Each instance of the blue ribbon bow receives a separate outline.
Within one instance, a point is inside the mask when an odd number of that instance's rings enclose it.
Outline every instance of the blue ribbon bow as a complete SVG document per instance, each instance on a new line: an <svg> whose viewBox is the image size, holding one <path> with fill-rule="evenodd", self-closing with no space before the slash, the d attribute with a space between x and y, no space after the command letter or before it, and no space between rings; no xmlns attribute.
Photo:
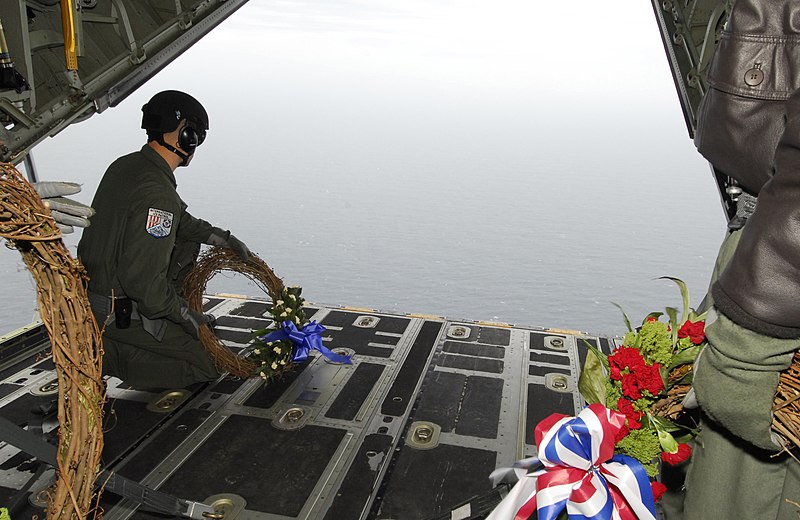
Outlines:
<svg viewBox="0 0 800 520"><path fill-rule="evenodd" d="M257 337L261 342L268 343L274 341L291 341L293 345L293 349L291 361L297 363L301 363L307 359L311 350L317 350L325 357L334 363L352 364L351 357L340 355L333 352L323 345L321 334L327 329L315 321L312 321L299 330L292 321L286 320L281 324L281 328L263 336Z"/></svg>

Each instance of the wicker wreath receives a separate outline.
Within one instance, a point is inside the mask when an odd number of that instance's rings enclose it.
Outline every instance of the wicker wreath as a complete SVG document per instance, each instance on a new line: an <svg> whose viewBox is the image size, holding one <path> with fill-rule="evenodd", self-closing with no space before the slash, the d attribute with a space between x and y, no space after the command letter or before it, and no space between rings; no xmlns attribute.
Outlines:
<svg viewBox="0 0 800 520"><path fill-rule="evenodd" d="M229 249L214 247L201 254L195 266L184 281L184 293L191 308L202 313L202 299L208 283L214 275L222 271L230 271L244 275L258 285L274 302L280 298L285 289L282 281L263 260L252 252L248 261L242 261L237 253ZM200 340L220 372L226 372L235 377L246 378L258 376L260 365L253 360L236 355L219 340L209 327L202 326L199 333Z"/></svg>
<svg viewBox="0 0 800 520"><path fill-rule="evenodd" d="M800 446L800 352L795 352L792 365L781 373L778 387L773 402L773 419L771 427L785 442L788 452L799 461L796 451ZM684 411L683 401L692 385L676 385L668 392L667 396L654 404L652 411L657 414L673 420L677 419ZM686 371L692 371L692 365L682 365L669 374L670 379L679 379L686 375Z"/></svg>
<svg viewBox="0 0 800 520"><path fill-rule="evenodd" d="M795 352L792 365L781 373L780 381L773 404L773 416L772 429L790 443L800 448L800 352Z"/></svg>
<svg viewBox="0 0 800 520"><path fill-rule="evenodd" d="M102 360L100 331L90 308L87 291L87 275L82 265L71 256L49 211L33 188L11 164L1 163L0 168L0 237L9 241L9 245L19 251L36 284L40 315L50 337L52 357L55 364L58 383L58 418L57 485L49 493L47 519L84 519L97 510L93 505L99 503L99 491L95 493L94 486L99 468L103 444L102 417L105 394L101 371Z"/></svg>

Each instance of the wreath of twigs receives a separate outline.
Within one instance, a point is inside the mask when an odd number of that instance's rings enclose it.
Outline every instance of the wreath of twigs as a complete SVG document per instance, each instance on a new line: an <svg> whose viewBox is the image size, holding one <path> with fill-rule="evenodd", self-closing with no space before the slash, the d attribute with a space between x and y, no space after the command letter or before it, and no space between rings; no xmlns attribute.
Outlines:
<svg viewBox="0 0 800 520"><path fill-rule="evenodd" d="M282 280L276 276L270 267L255 254L251 252L249 260L245 262L240 259L237 253L229 249L214 247L201 254L195 266L184 281L184 293L191 308L202 313L202 299L208 283L214 275L222 271L230 271L244 275L258 285L274 301L279 298L284 288ZM257 376L259 365L249 359L238 356L225 346L208 327L204 326L200 330L200 340L220 372L227 372L234 377L245 378Z"/></svg>
<svg viewBox="0 0 800 520"><path fill-rule="evenodd" d="M50 492L47 519L85 519L92 510L93 490L99 467L103 443L102 430L102 411L104 392L101 370L102 355L100 333L88 302L86 273L79 261L73 259L61 239L61 234L49 212L34 189L11 164L0 164L0 236L20 252L36 283L39 312L49 334L59 387L58 409L59 431L57 482L55 490Z"/></svg>
<svg viewBox="0 0 800 520"><path fill-rule="evenodd" d="M800 352L795 352L792 365L781 373L780 380L773 405L773 416L772 429L796 447L800 447ZM790 451L793 456L798 457Z"/></svg>
<svg viewBox="0 0 800 520"><path fill-rule="evenodd" d="M772 430L786 440L787 450L800 463L798 456L795 452L800 446L800 352L795 352L792 364L780 374L779 384L773 402L773 413ZM654 404L653 412L674 420L684 412L683 401L692 385L675 385L668 393L666 397ZM691 371L692 365L685 365L678 368L682 370L680 374L677 369L670 374L670 379L683 377L687 371Z"/></svg>

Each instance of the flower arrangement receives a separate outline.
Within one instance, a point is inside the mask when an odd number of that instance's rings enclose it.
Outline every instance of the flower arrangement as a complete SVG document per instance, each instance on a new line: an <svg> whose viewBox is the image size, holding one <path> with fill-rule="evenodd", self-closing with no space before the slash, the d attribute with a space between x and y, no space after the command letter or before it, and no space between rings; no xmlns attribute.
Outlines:
<svg viewBox="0 0 800 520"><path fill-rule="evenodd" d="M678 420L683 412L682 401L691 386L693 362L705 344L704 324L705 314L697 314L690 306L687 286L680 279L665 277L675 282L680 289L683 305L681 315L676 308L667 308L664 313L650 313L635 331L627 315L622 311L628 330L621 344L608 356L588 343L589 352L579 380L579 388L588 405L575 417L553 414L539 423L535 429L537 456L516 462L513 467L497 469L490 477L495 484L515 482L514 486L487 518L491 520L538 518L542 520L559 520L571 517L630 520L656 520L655 503L667 489L657 480L660 462L674 465L686 460L691 454L691 447L685 441L697 433L696 429L679 425ZM666 314L667 322L659 321Z"/></svg>
<svg viewBox="0 0 800 520"><path fill-rule="evenodd" d="M253 332L255 337L251 345L252 349L250 357L256 364L255 374L266 381L271 381L278 377L294 363L301 363L307 360L311 350L316 350L333 363L352 364L351 357L334 353L322 344L322 333L327 329L314 321L307 321L303 308L305 301L301 296L302 288L295 286L282 288L279 298L275 299L270 312L274 321L271 327Z"/></svg>
<svg viewBox="0 0 800 520"><path fill-rule="evenodd" d="M279 298L274 301L269 311L275 323L268 328L255 331L250 358L257 364L256 375L267 381L272 381L291 364L294 345L288 337L268 339L270 334L280 329L282 324L288 321L301 331L307 323L303 308L305 301L301 296L302 288L295 286L283 288Z"/></svg>
<svg viewBox="0 0 800 520"><path fill-rule="evenodd" d="M683 412L682 401L691 386L693 362L706 343L704 331L705 313L699 315L689 307L689 293L685 283L675 278L663 277L677 283L684 303L680 317L676 308L667 308L664 313L652 313L645 317L640 327L634 330L627 315L623 314L628 330L619 346L608 356L592 346L581 374L579 388L588 404L597 403L624 414L626 423L616 434L614 452L632 457L641 463L651 478L658 477L659 461L673 465L685 461L691 454L691 447L685 442L697 433L696 429L678 425L676 421ZM658 482L652 482L654 495L657 501L666 488ZM659 321L664 314L668 317L666 322Z"/></svg>

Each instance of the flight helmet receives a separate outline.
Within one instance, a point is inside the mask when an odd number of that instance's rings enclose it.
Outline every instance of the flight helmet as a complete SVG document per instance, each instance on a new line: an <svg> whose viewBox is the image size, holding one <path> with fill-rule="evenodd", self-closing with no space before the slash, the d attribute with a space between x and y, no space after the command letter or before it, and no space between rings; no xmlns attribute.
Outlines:
<svg viewBox="0 0 800 520"><path fill-rule="evenodd" d="M209 124L208 116L203 106L193 97L183 92L174 90L167 90L155 94L142 108L143 115L141 127L147 131L148 137L169 149L183 159L184 165L188 162L188 158L205 139ZM176 130L183 119L187 121L186 125L182 128L178 138L178 146L187 153L183 153L164 143L163 134Z"/></svg>

